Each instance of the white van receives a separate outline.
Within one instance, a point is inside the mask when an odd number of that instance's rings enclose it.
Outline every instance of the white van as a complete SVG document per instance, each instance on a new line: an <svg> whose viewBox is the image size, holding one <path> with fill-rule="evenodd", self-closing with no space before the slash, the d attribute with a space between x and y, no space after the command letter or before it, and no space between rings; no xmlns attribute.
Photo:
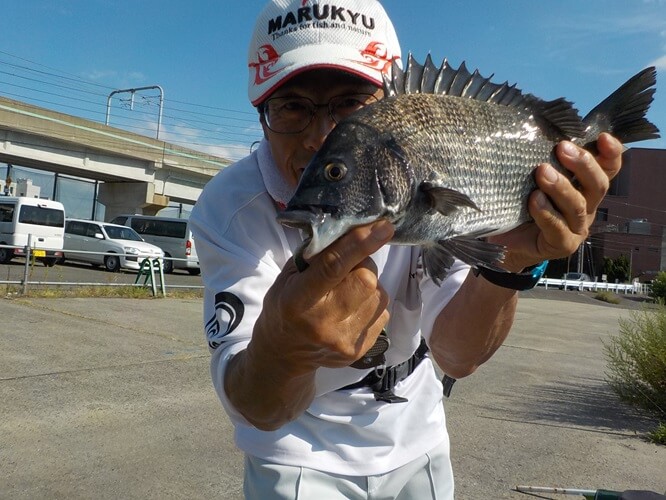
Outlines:
<svg viewBox="0 0 666 500"><path fill-rule="evenodd" d="M111 223L124 225L133 228L146 241L161 248L165 254L163 268L165 273L170 273L175 269L185 269L192 275L198 275L200 271L199 262L188 220L184 219L141 215L121 215L114 218Z"/></svg>
<svg viewBox="0 0 666 500"><path fill-rule="evenodd" d="M19 256L25 256L25 249L31 234L31 254L48 266L52 266L61 258L64 241L65 213L64 207L60 202L37 198L0 196L0 244L18 248L0 247L0 263L7 263L13 258Z"/></svg>

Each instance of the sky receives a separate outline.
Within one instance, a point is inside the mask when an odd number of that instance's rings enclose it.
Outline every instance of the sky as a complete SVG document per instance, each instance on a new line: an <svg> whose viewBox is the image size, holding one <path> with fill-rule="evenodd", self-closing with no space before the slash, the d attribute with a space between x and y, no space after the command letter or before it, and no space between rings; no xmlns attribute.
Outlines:
<svg viewBox="0 0 666 500"><path fill-rule="evenodd" d="M112 91L161 86L163 93L160 139L234 160L246 155L261 136L257 115L247 99L247 49L255 19L265 2L257 0L232 1L224 0L6 0L2 5L3 29L0 45L0 92L2 96L114 126L155 137L160 106L158 89L137 91L130 109L130 92L117 92L107 109L107 100ZM437 63L446 57L454 67L465 61L469 69L478 68L483 76L495 75L493 81L515 83L520 89L545 99L567 97L583 115L640 69L657 65L657 94L647 117L666 134L666 0L409 0L383 0L383 5L392 18L405 56L410 52L421 62L429 53ZM637 147L666 148L665 138L633 144Z"/></svg>

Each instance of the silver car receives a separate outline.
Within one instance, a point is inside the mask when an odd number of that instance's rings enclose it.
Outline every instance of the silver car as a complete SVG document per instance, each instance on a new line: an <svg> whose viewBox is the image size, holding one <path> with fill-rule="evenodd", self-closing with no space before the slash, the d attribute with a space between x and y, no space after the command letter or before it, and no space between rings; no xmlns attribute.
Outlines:
<svg viewBox="0 0 666 500"><path fill-rule="evenodd" d="M67 219L65 226L63 261L67 260L91 263L94 266L104 266L108 272L118 272L121 268L135 270L139 270L144 259L160 259L164 258L164 252L158 247L146 242L132 229L126 226L94 221L74 219Z"/></svg>
<svg viewBox="0 0 666 500"><path fill-rule="evenodd" d="M559 287L560 291L564 289L569 290L579 289L581 283L587 281L591 281L591 277L584 273L570 272L565 274L564 278L565 282Z"/></svg>

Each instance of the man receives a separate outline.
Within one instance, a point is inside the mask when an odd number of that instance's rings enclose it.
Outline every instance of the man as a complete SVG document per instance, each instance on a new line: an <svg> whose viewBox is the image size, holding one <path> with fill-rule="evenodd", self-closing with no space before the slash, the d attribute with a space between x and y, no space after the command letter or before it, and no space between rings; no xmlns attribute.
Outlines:
<svg viewBox="0 0 666 500"><path fill-rule="evenodd" d="M380 4L373 0L339 0L333 4L296 0L272 0L259 16L249 51L249 97L259 111L265 138L254 153L223 171L207 185L191 216L205 284L205 331L212 351L211 372L214 386L235 427L236 444L246 453L245 494L247 498L453 498L453 484L441 386L432 359L452 379L467 376L492 356L506 338L513 321L517 299L516 290L493 284L457 261L439 288L421 271L418 248L387 245L394 231L386 220L354 229L309 261L307 270L298 272L291 256L303 241L298 231L278 224L275 217L290 198L306 165L337 122L355 110L380 98L382 75L401 54L394 28ZM579 179L579 190L549 165L540 165L535 173L539 189L530 197L529 210L535 221L493 239L508 249L503 267L512 272L572 253L586 236L598 205L620 167L621 145L607 134L600 138L597 158L567 142L557 145L558 159ZM385 330L390 340L384 367L354 368ZM431 352L427 356L420 342L423 336Z"/></svg>

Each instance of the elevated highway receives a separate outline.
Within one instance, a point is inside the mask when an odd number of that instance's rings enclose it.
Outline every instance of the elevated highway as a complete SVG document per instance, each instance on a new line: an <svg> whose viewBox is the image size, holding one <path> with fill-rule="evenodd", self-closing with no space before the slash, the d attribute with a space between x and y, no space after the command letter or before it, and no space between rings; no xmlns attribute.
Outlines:
<svg viewBox="0 0 666 500"><path fill-rule="evenodd" d="M192 204L196 201L204 185L221 169L230 164L228 160L95 122L9 99L0 96L0 161L36 169L101 181L97 200L105 206L105 218L109 220L119 213L135 213L154 214L172 201Z"/></svg>

